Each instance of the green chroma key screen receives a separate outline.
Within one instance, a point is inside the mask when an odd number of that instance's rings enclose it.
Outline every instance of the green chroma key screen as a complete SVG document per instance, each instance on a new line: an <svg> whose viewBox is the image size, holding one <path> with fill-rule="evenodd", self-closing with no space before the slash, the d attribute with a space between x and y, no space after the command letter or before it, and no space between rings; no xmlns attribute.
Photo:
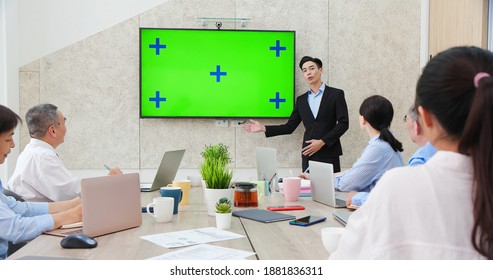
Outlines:
<svg viewBox="0 0 493 280"><path fill-rule="evenodd" d="M140 28L140 117L225 117L285 118L291 114L294 105L295 31L209 30L179 29L162 29Z"/></svg>

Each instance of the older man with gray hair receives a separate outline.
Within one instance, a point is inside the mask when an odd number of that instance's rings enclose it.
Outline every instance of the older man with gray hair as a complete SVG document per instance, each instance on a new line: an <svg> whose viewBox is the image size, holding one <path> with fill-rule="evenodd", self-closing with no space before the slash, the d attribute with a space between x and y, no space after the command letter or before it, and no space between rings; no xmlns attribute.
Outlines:
<svg viewBox="0 0 493 280"><path fill-rule="evenodd" d="M420 148L411 156L408 162L408 166L415 166L423 164L436 153L436 149L432 145L427 139L424 134L419 121L419 117L413 104L408 111L408 112L404 118L409 135L412 141L417 144Z"/></svg>
<svg viewBox="0 0 493 280"><path fill-rule="evenodd" d="M46 201L46 202L67 200L78 196L80 192L80 179L74 176L68 171L59 157L55 150L63 141L67 130L65 123L66 119L62 113L55 105L49 104L40 104L30 108L26 114L26 122L31 140L20 155L18 159L14 173L10 179L6 188L18 194L26 201ZM110 170L108 175L114 175L123 173L117 167Z"/></svg>

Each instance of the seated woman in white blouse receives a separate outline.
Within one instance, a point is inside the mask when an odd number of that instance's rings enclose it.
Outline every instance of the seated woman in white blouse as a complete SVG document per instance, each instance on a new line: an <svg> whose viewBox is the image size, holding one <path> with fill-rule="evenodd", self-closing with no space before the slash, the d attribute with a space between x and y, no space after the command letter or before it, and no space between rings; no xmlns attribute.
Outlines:
<svg viewBox="0 0 493 280"><path fill-rule="evenodd" d="M421 166L397 168L387 172L379 181L365 203L351 217L337 249L329 258L336 259L493 259L493 151L491 147L493 142L493 77L493 53L476 47L456 47L443 52L434 57L426 66L417 84L415 103L419 113L422 126L426 137L438 151L431 159Z"/></svg>
<svg viewBox="0 0 493 280"><path fill-rule="evenodd" d="M360 118L359 117L360 128L368 134L370 140L360 156L351 169L335 176L334 185L336 190L347 192L351 191L364 192L369 192L374 187L376 183L387 170L404 165L402 156L400 152L403 151L401 142L396 139L389 130L393 117L393 108L391 102L383 96L375 95L365 99L361 105L359 110ZM300 176L309 180L309 175L305 173Z"/></svg>

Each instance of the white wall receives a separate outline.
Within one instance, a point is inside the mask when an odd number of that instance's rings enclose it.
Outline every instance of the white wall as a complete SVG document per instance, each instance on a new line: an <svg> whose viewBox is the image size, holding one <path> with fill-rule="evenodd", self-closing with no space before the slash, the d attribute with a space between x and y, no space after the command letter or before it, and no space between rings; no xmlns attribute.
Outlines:
<svg viewBox="0 0 493 280"><path fill-rule="evenodd" d="M1 0L0 5L0 92L0 103L6 105L13 110L17 112L19 111L19 85L18 62L18 43L17 20L17 1L13 0ZM15 166L15 160L19 153L18 148L11 151L11 155L2 166L0 164L0 178L2 182L6 183L7 174L12 174ZM15 139L19 144L18 128L15 133Z"/></svg>
<svg viewBox="0 0 493 280"><path fill-rule="evenodd" d="M169 0L18 0L19 42L19 65L21 66L94 34L160 4Z"/></svg>
<svg viewBox="0 0 493 280"><path fill-rule="evenodd" d="M169 0L35 0L0 0L0 103L19 113L19 67L78 41L163 3ZM6 179L13 171L15 167L15 160L19 153L18 145L11 153L6 163L0 166L0 179L6 184ZM13 139L18 144L20 143L18 131Z"/></svg>

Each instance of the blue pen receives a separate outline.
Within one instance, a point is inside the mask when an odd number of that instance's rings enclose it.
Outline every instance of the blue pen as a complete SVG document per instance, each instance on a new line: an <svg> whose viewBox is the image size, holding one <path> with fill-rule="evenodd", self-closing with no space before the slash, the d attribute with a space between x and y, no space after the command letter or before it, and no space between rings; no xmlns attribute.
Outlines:
<svg viewBox="0 0 493 280"><path fill-rule="evenodd" d="M104 164L104 166L107 170L111 170L111 169L108 165Z"/></svg>
<svg viewBox="0 0 493 280"><path fill-rule="evenodd" d="M142 207L142 213L147 213L147 207ZM150 207L149 209L151 214L152 213L155 211L153 211L153 207Z"/></svg>

